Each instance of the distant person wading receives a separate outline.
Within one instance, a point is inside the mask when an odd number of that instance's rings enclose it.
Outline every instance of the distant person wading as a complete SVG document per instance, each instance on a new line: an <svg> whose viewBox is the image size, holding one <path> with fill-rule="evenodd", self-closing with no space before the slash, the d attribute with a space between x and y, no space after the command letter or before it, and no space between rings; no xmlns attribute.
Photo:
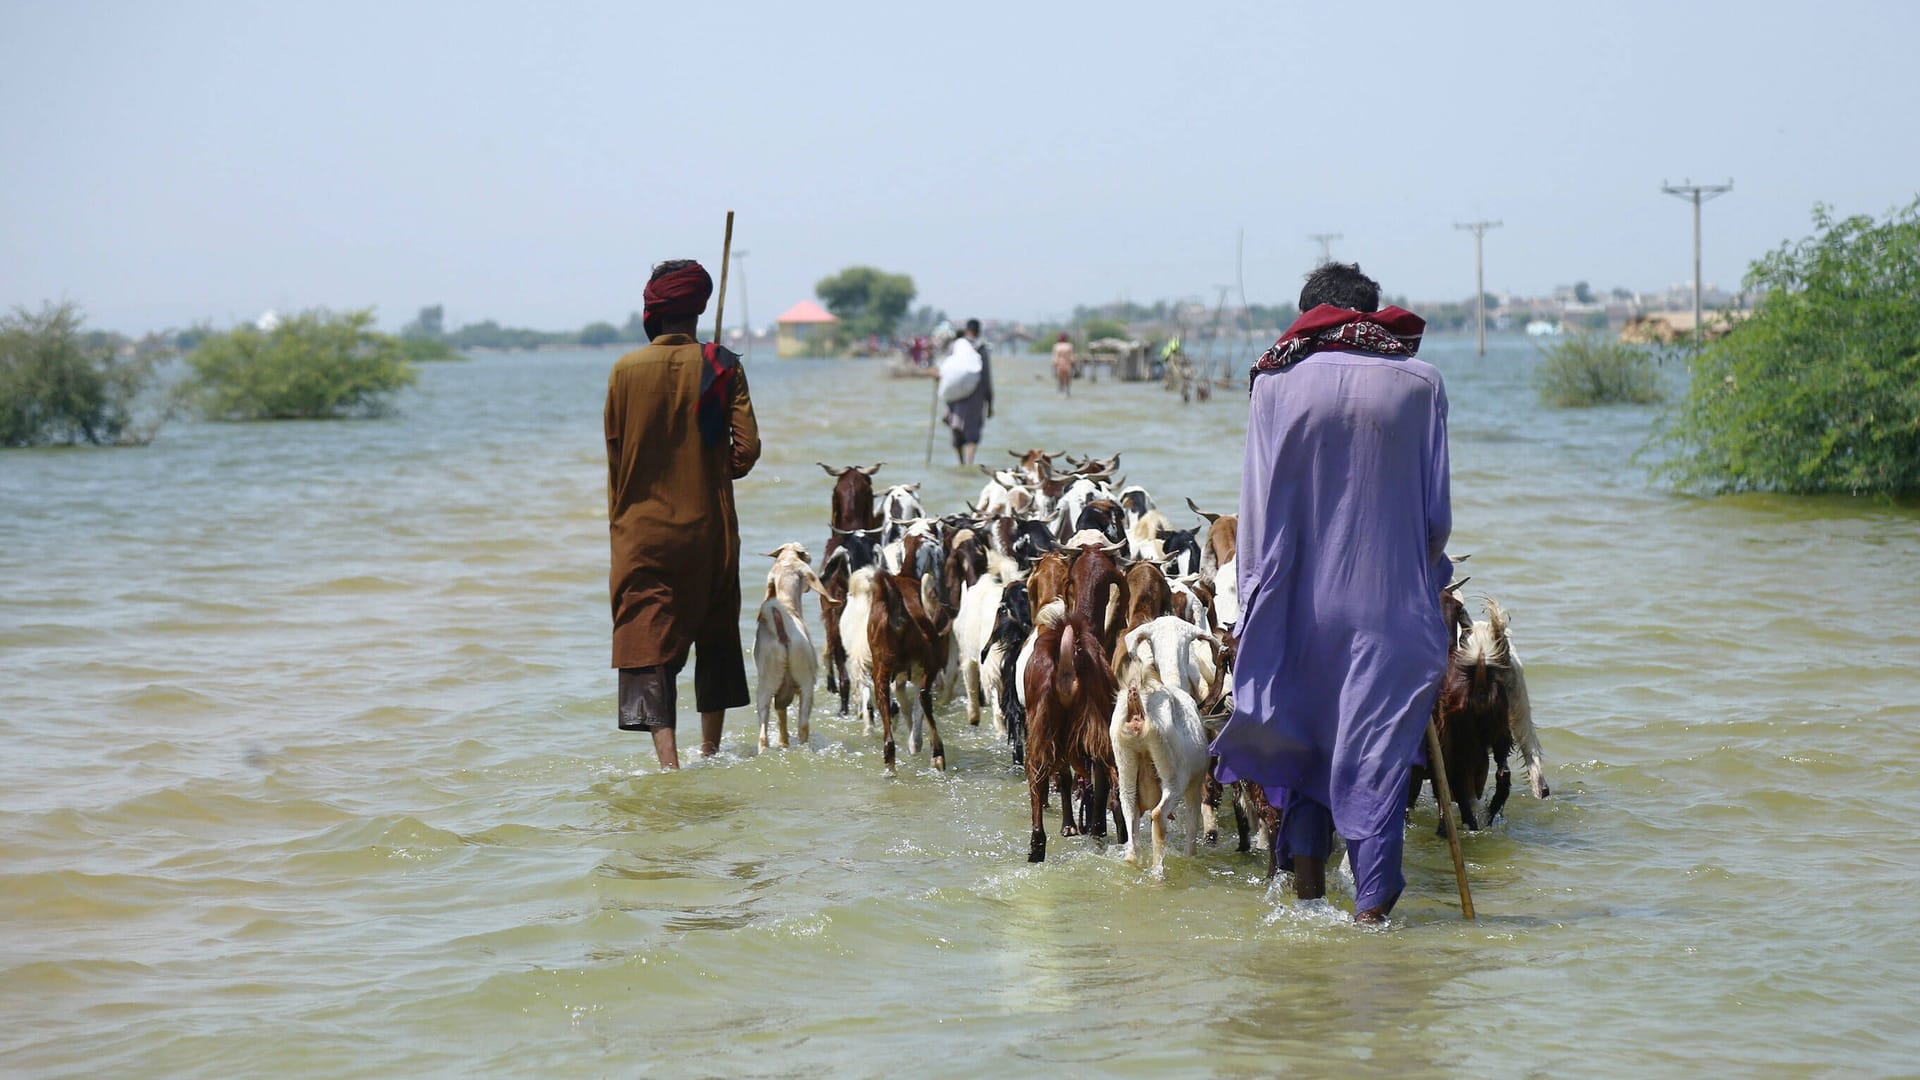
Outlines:
<svg viewBox="0 0 1920 1080"><path fill-rule="evenodd" d="M955 338L936 373L940 381L941 394L946 403L945 422L950 429L957 460L961 465L973 464L986 419L993 415L993 390L989 349L985 342L980 340L981 325L977 319L969 319L961 336Z"/></svg>
<svg viewBox="0 0 1920 1080"><path fill-rule="evenodd" d="M703 756L718 750L725 710L750 703L739 633L738 526L731 483L749 472L760 455L759 435L744 371L733 352L695 340L696 322L714 288L708 272L690 259L657 264L644 293L644 328L652 343L620 358L611 371L605 408L611 548L612 666L619 670L617 724L621 730L650 732L662 768L678 768L675 679L693 652L695 703L701 715Z"/></svg>

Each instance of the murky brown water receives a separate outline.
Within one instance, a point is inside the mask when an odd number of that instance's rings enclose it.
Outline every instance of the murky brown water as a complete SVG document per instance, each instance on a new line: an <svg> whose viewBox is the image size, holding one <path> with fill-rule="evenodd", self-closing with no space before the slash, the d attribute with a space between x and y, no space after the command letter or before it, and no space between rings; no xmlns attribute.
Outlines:
<svg viewBox="0 0 1920 1080"><path fill-rule="evenodd" d="M947 776L912 758L891 783L858 723L816 715L814 750L753 755L749 720L737 713L719 760L660 776L642 739L614 732L607 646L601 396L612 353L495 356L431 369L397 416L373 422L173 426L148 449L0 454L0 1017L0 1070L8 1074L457 1075L1151 1073L1601 1074L1911 1072L1919 1051L1915 828L1920 785L1920 513L1859 500L1687 499L1660 493L1628 462L1654 415L1647 410L1542 411L1527 386L1528 347L1430 343L1450 382L1458 552L1510 610L1527 659L1556 798L1515 797L1507 822L1466 842L1481 922L1461 924L1429 803L1416 816L1399 927L1377 935L1263 895L1257 857L1208 850L1155 883L1084 841L1056 841L1049 863L1027 866L1023 794L1004 747L951 719ZM874 364L767 361L752 369L768 454L739 492L749 553L795 538L821 547L829 482L811 462L890 461L880 480L924 479L929 506L950 507L978 491L977 475L922 465L928 386L883 379ZM1226 508L1236 494L1244 396L1184 408L1152 386L1082 386L1069 409L1045 387L1041 361L1005 358L989 447L1125 448L1125 472L1170 503ZM757 594L765 560L747 558L747 595Z"/></svg>

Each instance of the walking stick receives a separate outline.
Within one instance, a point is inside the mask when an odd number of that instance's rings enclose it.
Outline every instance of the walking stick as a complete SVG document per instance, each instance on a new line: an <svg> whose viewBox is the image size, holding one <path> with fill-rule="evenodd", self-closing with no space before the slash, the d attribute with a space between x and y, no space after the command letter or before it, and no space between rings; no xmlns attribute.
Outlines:
<svg viewBox="0 0 1920 1080"><path fill-rule="evenodd" d="M1446 831L1464 918L1471 921L1476 918L1466 876L1457 823L1449 785L1445 771L1441 745L1435 723L1430 719L1426 729L1426 736L1429 764L1442 819Z"/></svg>
<svg viewBox="0 0 1920 1080"><path fill-rule="evenodd" d="M734 210L728 210L726 217L722 267L715 308L716 314L715 331L713 341L717 344L723 344L723 311L726 292L734 218Z"/></svg>
<svg viewBox="0 0 1920 1080"><path fill-rule="evenodd" d="M933 380L933 396L929 428L926 447L925 465L930 467L932 458L935 434L938 424L939 408L941 400L939 379Z"/></svg>

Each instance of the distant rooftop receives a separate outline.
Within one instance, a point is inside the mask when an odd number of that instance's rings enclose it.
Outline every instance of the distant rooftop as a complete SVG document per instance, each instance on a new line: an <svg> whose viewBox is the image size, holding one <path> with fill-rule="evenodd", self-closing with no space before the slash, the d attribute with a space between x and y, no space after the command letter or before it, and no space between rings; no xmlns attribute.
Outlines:
<svg viewBox="0 0 1920 1080"><path fill-rule="evenodd" d="M806 324L837 323L838 319L812 300L801 300L776 318L776 322L785 324L789 323Z"/></svg>

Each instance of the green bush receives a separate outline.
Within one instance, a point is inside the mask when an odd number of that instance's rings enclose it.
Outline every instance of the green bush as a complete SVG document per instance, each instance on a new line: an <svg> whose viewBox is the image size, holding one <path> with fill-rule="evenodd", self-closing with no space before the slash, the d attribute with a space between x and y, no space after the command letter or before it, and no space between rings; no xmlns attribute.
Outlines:
<svg viewBox="0 0 1920 1080"><path fill-rule="evenodd" d="M1078 338L1088 342L1109 338L1128 340L1131 336L1128 326L1124 323L1117 320L1104 318L1091 318L1082 325Z"/></svg>
<svg viewBox="0 0 1920 1080"><path fill-rule="evenodd" d="M1814 209L1815 235L1785 245L1752 264L1745 287L1760 298L1751 316L1702 349L1691 362L1691 384L1663 433L1670 455L1664 469L1682 488L1715 491L1845 492L1895 495L1920 493L1920 200L1880 221L1863 215L1836 220L1825 206Z"/></svg>
<svg viewBox="0 0 1920 1080"><path fill-rule="evenodd" d="M403 336L399 339L403 357L412 364L457 361L465 360L468 358L442 340Z"/></svg>
<svg viewBox="0 0 1920 1080"><path fill-rule="evenodd" d="M1652 356L1645 348L1593 334L1574 334L1543 350L1544 359L1533 375L1542 402L1553 407L1581 407L1620 403L1649 404L1662 400L1666 394Z"/></svg>
<svg viewBox="0 0 1920 1080"><path fill-rule="evenodd" d="M371 310L342 313L314 310L287 318L270 332L246 325L204 339L187 358L191 373L179 393L211 420L322 418L378 414L388 407L393 394L416 381L416 371L401 340L374 330Z"/></svg>
<svg viewBox="0 0 1920 1080"><path fill-rule="evenodd" d="M117 336L83 332L80 315L72 304L48 305L36 314L21 308L0 319L0 446L11 447L86 442L98 445L128 445L149 442L158 423L136 424L134 403L151 380L156 357L150 354L122 360Z"/></svg>

